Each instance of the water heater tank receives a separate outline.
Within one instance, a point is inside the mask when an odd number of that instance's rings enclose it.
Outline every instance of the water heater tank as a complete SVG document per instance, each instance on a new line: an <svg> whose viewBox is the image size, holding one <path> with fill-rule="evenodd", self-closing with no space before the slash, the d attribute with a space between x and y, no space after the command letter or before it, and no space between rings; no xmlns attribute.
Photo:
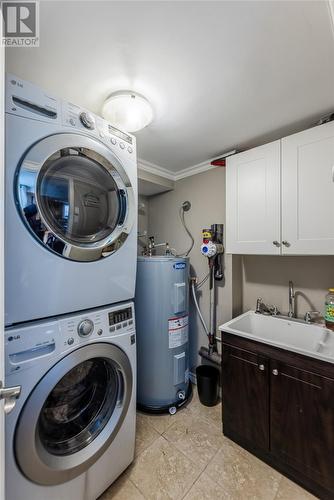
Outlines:
<svg viewBox="0 0 334 500"><path fill-rule="evenodd" d="M169 411L172 413L185 402L189 395L190 388L189 379L189 344L188 340L189 318L189 262L187 258L179 258L166 256L138 257L136 292L135 304L136 310L137 350L138 356L137 399L138 407L144 411L157 412Z"/></svg>

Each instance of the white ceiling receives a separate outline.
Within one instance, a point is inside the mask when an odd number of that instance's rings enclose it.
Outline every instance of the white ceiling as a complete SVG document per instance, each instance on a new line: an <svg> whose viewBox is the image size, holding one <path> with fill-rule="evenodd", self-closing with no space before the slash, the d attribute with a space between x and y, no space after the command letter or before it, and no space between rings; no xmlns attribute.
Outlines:
<svg viewBox="0 0 334 500"><path fill-rule="evenodd" d="M240 1L147 1L100 2L96 1L42 1L40 8L40 48L7 49L7 69L21 77L32 81L59 96L99 113L104 100L112 91L130 88L146 95L155 107L155 119L151 125L137 134L140 157L175 172L204 161L234 147L245 148L271 140L311 125L321 116L334 109L334 39L328 3L324 1L270 1L266 2Z"/></svg>

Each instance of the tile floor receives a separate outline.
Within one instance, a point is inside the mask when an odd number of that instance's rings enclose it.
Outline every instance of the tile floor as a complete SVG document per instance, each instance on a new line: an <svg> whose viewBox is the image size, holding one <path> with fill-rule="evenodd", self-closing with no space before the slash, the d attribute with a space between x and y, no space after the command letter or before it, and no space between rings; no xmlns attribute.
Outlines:
<svg viewBox="0 0 334 500"><path fill-rule="evenodd" d="M175 415L151 416L138 413L137 422L136 457L134 462L106 492L98 500L169 500L215 500L219 499L244 500L248 499L259 500L315 500L313 496L223 436L221 429L221 405L210 408L201 405L198 399L195 386L193 399L188 406Z"/></svg>

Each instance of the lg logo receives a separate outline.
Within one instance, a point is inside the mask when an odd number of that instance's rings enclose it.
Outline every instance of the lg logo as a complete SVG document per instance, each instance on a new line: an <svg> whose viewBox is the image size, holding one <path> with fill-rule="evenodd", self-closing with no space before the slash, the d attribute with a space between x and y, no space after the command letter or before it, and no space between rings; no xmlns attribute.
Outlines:
<svg viewBox="0 0 334 500"><path fill-rule="evenodd" d="M1 2L1 7L3 20L2 41L3 45L10 46L38 46L39 39L38 36L38 10L39 4L35 1L26 1L24 2Z"/></svg>

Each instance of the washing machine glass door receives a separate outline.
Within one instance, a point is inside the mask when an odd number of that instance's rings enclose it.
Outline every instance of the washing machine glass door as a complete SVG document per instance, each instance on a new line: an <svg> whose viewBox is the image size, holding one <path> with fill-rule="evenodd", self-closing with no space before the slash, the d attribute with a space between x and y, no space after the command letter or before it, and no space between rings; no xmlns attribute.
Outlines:
<svg viewBox="0 0 334 500"><path fill-rule="evenodd" d="M133 190L129 179L121 163L105 145L91 138L75 134L56 134L40 141L30 149L23 160L18 172L18 186L17 197L21 215L28 228L42 245L65 258L81 261L97 260L110 255L123 245L131 229L135 216L135 207Z"/></svg>
<svg viewBox="0 0 334 500"><path fill-rule="evenodd" d="M37 385L29 397L22 411L15 435L15 449L17 462L24 474L35 483L49 485L62 483L86 471L89 466L94 463L110 444L116 435L126 415L132 393L132 374L129 360L122 350L109 344L100 343L83 347L65 357L50 370Z"/></svg>

